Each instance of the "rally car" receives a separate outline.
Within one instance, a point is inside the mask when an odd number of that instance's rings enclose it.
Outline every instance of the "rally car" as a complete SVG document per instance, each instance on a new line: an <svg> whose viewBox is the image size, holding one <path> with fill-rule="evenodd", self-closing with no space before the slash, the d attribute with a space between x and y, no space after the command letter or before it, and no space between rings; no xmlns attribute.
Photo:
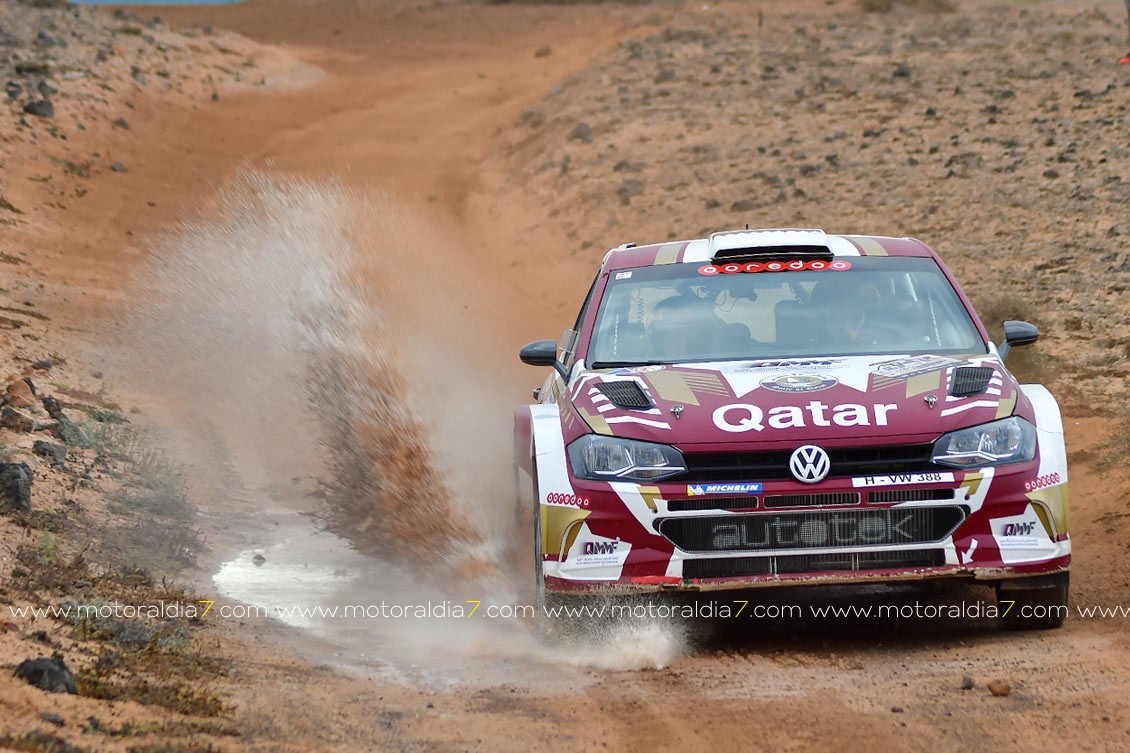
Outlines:
<svg viewBox="0 0 1130 753"><path fill-rule="evenodd" d="M932 250L916 239L828 234L820 230L766 229L715 233L706 239L614 248L607 253L574 325L560 341L540 340L521 349L522 362L553 368L531 404L515 409L515 446L520 509L533 512L536 585L540 594L703 591L789 585L972 579L995 585L1003 622L1018 629L1058 627L1066 613L1071 544L1068 526L1068 476L1061 415L1054 397L1041 385L1020 385L1003 363L1009 349L1037 341L1038 329L1021 321L1004 322L1004 343L995 345L950 271Z"/></svg>

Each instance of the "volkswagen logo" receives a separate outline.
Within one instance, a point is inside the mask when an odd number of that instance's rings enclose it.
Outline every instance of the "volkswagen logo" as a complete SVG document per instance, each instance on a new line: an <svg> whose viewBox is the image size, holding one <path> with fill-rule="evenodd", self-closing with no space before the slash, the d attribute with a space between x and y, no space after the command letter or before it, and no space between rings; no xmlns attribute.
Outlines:
<svg viewBox="0 0 1130 753"><path fill-rule="evenodd" d="M790 471L797 480L804 483L816 483L822 481L828 474L830 470L830 460L826 451L821 447L814 445L806 445L798 447L790 456L789 461Z"/></svg>

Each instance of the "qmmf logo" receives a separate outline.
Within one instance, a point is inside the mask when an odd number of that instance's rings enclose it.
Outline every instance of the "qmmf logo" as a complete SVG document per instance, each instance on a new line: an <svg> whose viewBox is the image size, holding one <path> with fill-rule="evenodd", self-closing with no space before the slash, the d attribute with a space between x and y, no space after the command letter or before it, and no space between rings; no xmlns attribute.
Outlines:
<svg viewBox="0 0 1130 753"><path fill-rule="evenodd" d="M618 538L612 541L594 541L584 542L583 551L583 555L604 555L616 553L621 539Z"/></svg>
<svg viewBox="0 0 1130 753"><path fill-rule="evenodd" d="M789 459L789 468L794 477L799 481L805 483L816 483L822 481L828 474L830 470L830 458L824 449L815 445L803 445L794 450Z"/></svg>
<svg viewBox="0 0 1130 753"><path fill-rule="evenodd" d="M1029 536L1033 534L1036 525L1036 521L1026 521L1028 522L1010 523L1005 524L1002 534L1006 537L1023 536Z"/></svg>

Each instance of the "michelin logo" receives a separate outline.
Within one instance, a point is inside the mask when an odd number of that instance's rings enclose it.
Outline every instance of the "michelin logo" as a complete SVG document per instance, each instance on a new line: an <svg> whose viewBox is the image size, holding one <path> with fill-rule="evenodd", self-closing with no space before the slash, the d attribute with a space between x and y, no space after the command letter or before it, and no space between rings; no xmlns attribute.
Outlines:
<svg viewBox="0 0 1130 753"><path fill-rule="evenodd" d="M762 483L736 483L734 484L720 484L688 485L687 490L688 496L727 495L750 495L762 493Z"/></svg>

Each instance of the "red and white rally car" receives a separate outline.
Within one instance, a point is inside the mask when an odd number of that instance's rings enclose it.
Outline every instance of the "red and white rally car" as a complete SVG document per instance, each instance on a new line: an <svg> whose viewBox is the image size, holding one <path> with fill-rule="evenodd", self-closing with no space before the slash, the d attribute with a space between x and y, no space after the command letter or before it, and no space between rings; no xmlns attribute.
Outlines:
<svg viewBox="0 0 1130 753"><path fill-rule="evenodd" d="M1034 343L1040 333L1027 322L1005 322L1005 342L996 347L952 275L930 248L911 238L828 235L821 230L770 229L714 233L709 239L619 247L608 252L575 323L560 342L538 341L521 350L524 363L554 367L532 405L520 406L514 415L520 506L534 512L537 585L541 594L733 589L780 585L970 579L996 584L1003 621L1012 627L1056 627L1065 617L1070 555L1066 454L1059 405L1042 385L1020 385L1002 363L1010 347Z"/></svg>

